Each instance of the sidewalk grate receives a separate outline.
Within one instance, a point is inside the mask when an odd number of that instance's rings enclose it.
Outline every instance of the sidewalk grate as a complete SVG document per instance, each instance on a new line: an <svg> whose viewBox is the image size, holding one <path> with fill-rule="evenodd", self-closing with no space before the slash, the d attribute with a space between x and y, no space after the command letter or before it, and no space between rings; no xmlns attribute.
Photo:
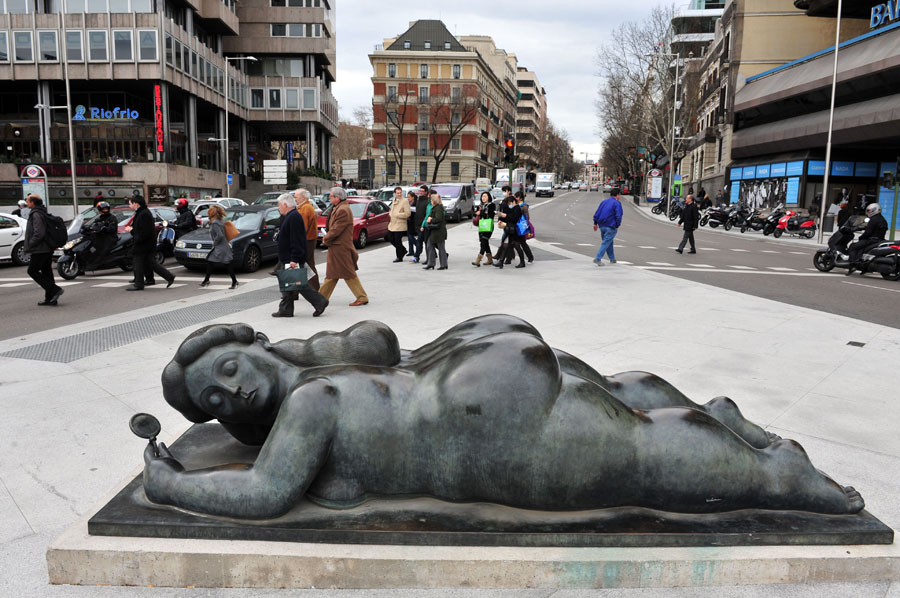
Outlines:
<svg viewBox="0 0 900 598"><path fill-rule="evenodd" d="M20 348L0 354L4 357L61 363L67 363L158 335L202 323L278 300L277 289L268 289L248 292L196 305L185 307L111 326L92 330L55 340Z"/></svg>

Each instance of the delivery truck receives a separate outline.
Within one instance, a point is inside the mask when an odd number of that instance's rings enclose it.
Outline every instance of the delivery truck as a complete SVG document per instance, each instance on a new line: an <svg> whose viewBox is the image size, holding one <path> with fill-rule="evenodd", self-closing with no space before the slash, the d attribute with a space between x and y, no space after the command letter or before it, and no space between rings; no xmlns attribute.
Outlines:
<svg viewBox="0 0 900 598"><path fill-rule="evenodd" d="M537 197L545 196L554 197L555 173L537 173L536 177L535 192Z"/></svg>

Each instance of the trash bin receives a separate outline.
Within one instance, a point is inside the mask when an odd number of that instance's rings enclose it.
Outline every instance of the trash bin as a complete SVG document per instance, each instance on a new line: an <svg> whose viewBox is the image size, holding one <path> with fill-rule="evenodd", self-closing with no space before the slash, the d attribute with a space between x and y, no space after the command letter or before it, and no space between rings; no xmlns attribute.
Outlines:
<svg viewBox="0 0 900 598"><path fill-rule="evenodd" d="M830 233L834 231L835 218L835 214L826 214L824 218L822 228L824 232Z"/></svg>

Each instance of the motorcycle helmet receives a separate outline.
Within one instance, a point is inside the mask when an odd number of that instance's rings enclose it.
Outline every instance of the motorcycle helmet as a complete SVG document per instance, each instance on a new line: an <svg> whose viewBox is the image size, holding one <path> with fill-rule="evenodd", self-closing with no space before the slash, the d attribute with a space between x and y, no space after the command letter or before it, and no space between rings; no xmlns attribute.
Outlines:
<svg viewBox="0 0 900 598"><path fill-rule="evenodd" d="M97 209L102 213L108 213L110 209L110 205L107 201L102 201L97 204Z"/></svg>
<svg viewBox="0 0 900 598"><path fill-rule="evenodd" d="M19 200L17 203L17 204L19 208L23 208L27 207L27 202L24 200Z"/></svg>
<svg viewBox="0 0 900 598"><path fill-rule="evenodd" d="M176 209L179 209L187 206L188 204L188 200L184 198L180 198L176 200L175 205Z"/></svg>
<svg viewBox="0 0 900 598"><path fill-rule="evenodd" d="M866 208L866 214L869 216L873 216L881 213L881 206L877 203L870 203Z"/></svg>

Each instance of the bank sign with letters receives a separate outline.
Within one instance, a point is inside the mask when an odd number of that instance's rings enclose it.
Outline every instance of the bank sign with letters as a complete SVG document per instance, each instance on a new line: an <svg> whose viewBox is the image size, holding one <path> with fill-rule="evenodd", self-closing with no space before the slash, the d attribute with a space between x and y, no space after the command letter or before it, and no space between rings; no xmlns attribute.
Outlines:
<svg viewBox="0 0 900 598"><path fill-rule="evenodd" d="M887 2L873 6L871 10L870 21L870 28L874 29L880 26L896 22L900 19L900 0L888 0Z"/></svg>

